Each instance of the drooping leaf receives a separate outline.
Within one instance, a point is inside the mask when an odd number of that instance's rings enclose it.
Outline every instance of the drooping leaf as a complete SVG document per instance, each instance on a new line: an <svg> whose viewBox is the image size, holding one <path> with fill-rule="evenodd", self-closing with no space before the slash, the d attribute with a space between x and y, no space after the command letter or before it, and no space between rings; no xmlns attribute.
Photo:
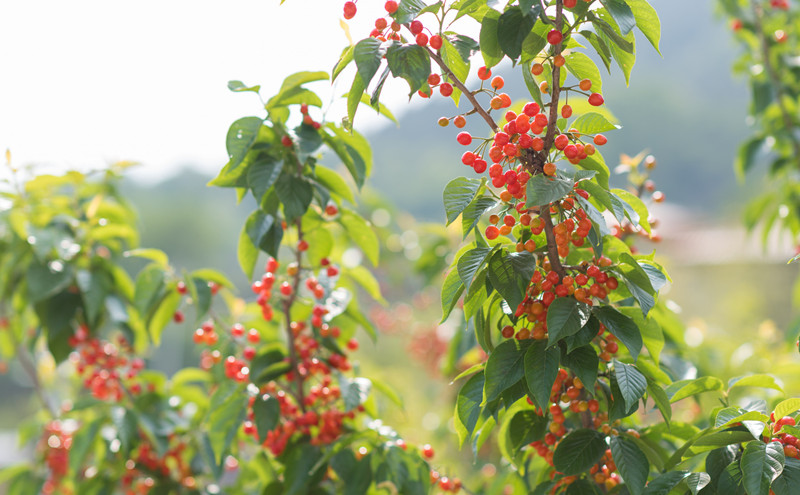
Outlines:
<svg viewBox="0 0 800 495"><path fill-rule="evenodd" d="M443 198L447 220L447 225L453 222L467 207L473 200L482 183L480 179L470 179L463 177L457 177L449 182L445 187L443 194Z"/></svg>
<svg viewBox="0 0 800 495"><path fill-rule="evenodd" d="M564 297L555 299L548 308L547 314L548 346L552 346L561 339L576 334L587 323L591 315L590 309L586 304L569 297Z"/></svg>
<svg viewBox="0 0 800 495"><path fill-rule="evenodd" d="M610 447L614 461L617 466L628 489L632 495L642 495L649 473L650 466L646 456L634 442L623 435L610 436Z"/></svg>
<svg viewBox="0 0 800 495"><path fill-rule="evenodd" d="M642 337L634 322L629 318L610 306L602 306L593 309L592 312L603 325L624 344L635 361L636 361L643 344Z"/></svg>
<svg viewBox="0 0 800 495"><path fill-rule="evenodd" d="M598 431L590 429L577 429L567 435L557 446L553 458L553 464L555 469L567 476L576 475L588 470L601 459L607 448L604 434Z"/></svg>
<svg viewBox="0 0 800 495"><path fill-rule="evenodd" d="M500 343L489 356L486 364L483 403L491 402L498 398L503 391L512 386L523 378L525 372L524 365L525 354L531 344L531 340L523 340L511 339Z"/></svg>
<svg viewBox="0 0 800 495"><path fill-rule="evenodd" d="M647 386L647 381L644 375L637 370L635 366L624 364L614 359L614 371L618 386L621 391L627 410L634 406L638 400L644 396Z"/></svg>
<svg viewBox="0 0 800 495"><path fill-rule="evenodd" d="M511 60L515 60L521 55L522 49L522 43L533 27L538 14L531 15L524 13L520 7L514 6L504 11L499 17L497 27L497 40L500 48Z"/></svg>
<svg viewBox="0 0 800 495"><path fill-rule="evenodd" d="M785 461L783 446L780 442L775 441L765 444L759 441L752 441L746 445L740 461L743 478L743 485L748 495L769 495L771 483L782 473Z"/></svg>
<svg viewBox="0 0 800 495"><path fill-rule="evenodd" d="M526 185L526 190L527 196L526 205L528 208L548 205L563 198L572 191L574 184L573 180L557 178L549 178L542 174L538 174L529 179Z"/></svg>
<svg viewBox="0 0 800 495"><path fill-rule="evenodd" d="M393 77L400 77L404 79L408 82L410 89L410 94L412 94L427 84L427 79L431 72L430 58L426 50L422 47L418 45L403 45L393 44L387 49L386 58Z"/></svg>
<svg viewBox="0 0 800 495"><path fill-rule="evenodd" d="M552 388L558 374L559 367L560 353L556 347L548 347L544 340L535 340L531 346L527 349L524 359L524 374L528 390L533 397L536 404L544 410L548 407Z"/></svg>
<svg viewBox="0 0 800 495"><path fill-rule="evenodd" d="M484 385L484 373L482 371L472 376L462 387L459 392L456 401L454 421L457 434L459 438L459 444L463 445L464 441L472 436L480 416Z"/></svg>

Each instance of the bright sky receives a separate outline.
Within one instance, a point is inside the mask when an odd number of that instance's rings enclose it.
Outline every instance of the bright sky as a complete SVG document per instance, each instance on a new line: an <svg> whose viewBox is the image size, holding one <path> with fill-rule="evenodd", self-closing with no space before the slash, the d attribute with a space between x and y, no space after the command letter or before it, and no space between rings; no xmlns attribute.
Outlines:
<svg viewBox="0 0 800 495"><path fill-rule="evenodd" d="M231 93L226 88L227 80L238 79L250 85L261 84L266 98L278 88L283 77L300 70L330 70L348 40L339 24L344 0L288 0L281 6L278 0L233 0L227 1L147 0L124 2L117 0L29 0L0 2L0 151L10 147L15 165L35 163L56 169L99 167L120 159L143 162L134 175L143 178L161 178L183 164L194 164L211 174L226 162L224 143L228 125L239 117L262 114L256 95ZM357 17L349 22L355 40L365 36L382 8L382 2L361 0ZM407 100L407 86L394 85L392 109L399 114ZM345 76L336 90L337 95L347 91ZM362 109L362 126L371 124Z"/></svg>

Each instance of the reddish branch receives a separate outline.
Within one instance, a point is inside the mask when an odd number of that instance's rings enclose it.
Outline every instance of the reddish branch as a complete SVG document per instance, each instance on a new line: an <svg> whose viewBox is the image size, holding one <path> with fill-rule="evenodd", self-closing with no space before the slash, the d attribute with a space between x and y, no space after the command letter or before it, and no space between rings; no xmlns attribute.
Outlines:
<svg viewBox="0 0 800 495"><path fill-rule="evenodd" d="M553 79L550 91L551 97L547 130L544 141L543 155L547 156L552 148L557 130L559 99L561 90L560 83L560 67L553 63ZM560 259L553 229L553 224L549 207L545 206L540 210L540 216L544 223L544 229L547 241L547 254L552 270L558 274L561 280L566 274ZM561 31L563 26L563 5L562 0L556 0L556 6L555 29ZM560 55L564 44L560 43L554 46L553 58Z"/></svg>
<svg viewBox="0 0 800 495"><path fill-rule="evenodd" d="M299 291L301 280L301 270L302 252L297 248L295 260L298 268L295 274L292 278L292 290L291 295L283 302L283 310L287 340L287 344L289 351L290 366L294 377L294 382L296 389L294 395L299 404L301 411L305 412L304 386L304 378L300 371L299 362L295 346L295 337L292 325L291 309L297 297ZM303 240L303 235L302 222L301 218L297 218L294 222L297 231L298 243ZM302 165L297 161L298 174L302 174Z"/></svg>
<svg viewBox="0 0 800 495"><path fill-rule="evenodd" d="M465 86L463 82L459 80L438 54L429 47L426 47L431 59L435 61L452 82L452 84L464 94L470 102L475 110L484 120L495 133L501 131L498 125L480 104L473 93Z"/></svg>

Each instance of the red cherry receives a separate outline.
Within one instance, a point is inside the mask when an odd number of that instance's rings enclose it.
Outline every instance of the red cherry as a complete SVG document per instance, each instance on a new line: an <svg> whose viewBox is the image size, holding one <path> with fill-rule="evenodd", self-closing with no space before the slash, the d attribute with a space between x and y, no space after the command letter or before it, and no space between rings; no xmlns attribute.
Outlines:
<svg viewBox="0 0 800 495"><path fill-rule="evenodd" d="M284 135L281 139L281 144L285 147L290 147L294 144L292 140L288 135Z"/></svg>
<svg viewBox="0 0 800 495"><path fill-rule="evenodd" d="M602 96L598 93L593 93L589 96L588 101L589 103L594 106L600 106L604 104L604 100Z"/></svg>
<svg viewBox="0 0 800 495"><path fill-rule="evenodd" d="M434 451L431 445L427 444L425 444L422 448L422 453L425 458L430 459L434 457Z"/></svg>
<svg viewBox="0 0 800 495"><path fill-rule="evenodd" d="M390 14L391 14L397 11L398 7L398 3L396 1L392 0L388 0L385 4L385 10Z"/></svg>
<svg viewBox="0 0 800 495"><path fill-rule="evenodd" d="M439 50L442 47L443 41L440 35L434 35L430 37L429 43L431 47L435 50Z"/></svg>
<svg viewBox="0 0 800 495"><path fill-rule="evenodd" d="M457 135L457 142L462 145L467 146L471 144L472 142L472 136L467 132L462 132Z"/></svg>
<svg viewBox="0 0 800 495"><path fill-rule="evenodd" d="M562 42L563 38L563 37L562 33L558 30L557 29L553 29L548 33L547 38L548 43L552 45L556 45Z"/></svg>
<svg viewBox="0 0 800 495"><path fill-rule="evenodd" d="M445 97L449 97L453 92L453 88L452 84L445 82L440 85L440 94Z"/></svg>
<svg viewBox="0 0 800 495"><path fill-rule="evenodd" d="M355 15L357 11L357 7L353 1L347 1L344 5L343 11L345 12L343 14L345 19L352 19Z"/></svg>

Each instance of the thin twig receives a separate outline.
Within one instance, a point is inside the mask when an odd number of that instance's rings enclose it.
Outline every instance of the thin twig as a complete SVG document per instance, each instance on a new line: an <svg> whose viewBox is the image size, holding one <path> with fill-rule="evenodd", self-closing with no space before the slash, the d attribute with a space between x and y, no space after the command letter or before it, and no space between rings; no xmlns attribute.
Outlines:
<svg viewBox="0 0 800 495"><path fill-rule="evenodd" d="M426 47L431 59L435 61L452 82L455 87L459 89L470 102L476 111L484 120L494 132L499 132L500 128L494 120L480 104L472 93L466 87L462 81L460 81L437 53L429 47Z"/></svg>

